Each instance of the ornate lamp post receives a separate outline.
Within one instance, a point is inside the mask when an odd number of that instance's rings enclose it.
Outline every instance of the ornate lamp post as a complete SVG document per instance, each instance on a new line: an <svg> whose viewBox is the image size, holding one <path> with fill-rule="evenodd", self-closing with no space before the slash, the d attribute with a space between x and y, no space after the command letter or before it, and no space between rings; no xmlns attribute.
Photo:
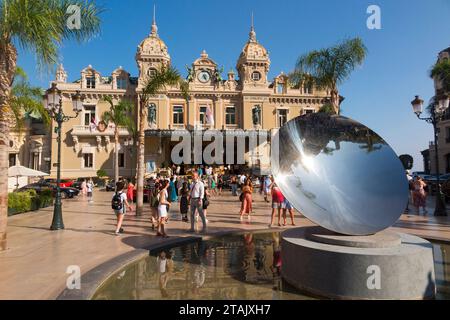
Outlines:
<svg viewBox="0 0 450 320"><path fill-rule="evenodd" d="M437 125L442 119L446 110L448 109L450 100L446 95L440 98L438 102L434 101L432 107L430 111L431 115L430 117L420 117L423 111L423 105L424 101L418 96L415 96L415 98L411 103L413 108L413 112L417 115L418 119L423 120L433 125L434 135L435 158L437 179L437 190L436 203L434 215L437 216L447 216L445 204L442 198L440 180L439 164L438 147L438 134Z"/></svg>
<svg viewBox="0 0 450 320"><path fill-rule="evenodd" d="M130 137L124 140L124 145L127 149L130 155L132 164L131 165L131 178L134 179L133 173L134 159L134 152L133 152L135 141L134 143L133 137Z"/></svg>
<svg viewBox="0 0 450 320"><path fill-rule="evenodd" d="M44 105L51 118L57 123L57 127L55 129L55 133L57 133L57 141L58 145L57 150L57 167L56 196L52 224L50 228L52 230L57 230L64 229L62 214L62 206L60 185L61 177L61 135L63 122L66 122L73 118L76 118L82 110L82 98L80 93L78 90L75 95L72 95L73 109L75 116L68 116L64 114L62 104L62 93L57 87L56 83L53 83L51 88L47 90L44 96Z"/></svg>

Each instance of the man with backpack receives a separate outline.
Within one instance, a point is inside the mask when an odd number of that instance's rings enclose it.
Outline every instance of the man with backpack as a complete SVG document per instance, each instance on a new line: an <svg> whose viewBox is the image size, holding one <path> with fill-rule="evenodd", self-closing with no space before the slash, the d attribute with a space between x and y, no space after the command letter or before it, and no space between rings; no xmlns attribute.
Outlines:
<svg viewBox="0 0 450 320"><path fill-rule="evenodd" d="M117 236L124 232L123 228L121 227L123 222L124 217L126 213L126 207L132 212L132 207L128 204L127 197L125 187L125 183L121 181L116 184L116 192L113 196L111 204L117 218L117 225L115 233Z"/></svg>

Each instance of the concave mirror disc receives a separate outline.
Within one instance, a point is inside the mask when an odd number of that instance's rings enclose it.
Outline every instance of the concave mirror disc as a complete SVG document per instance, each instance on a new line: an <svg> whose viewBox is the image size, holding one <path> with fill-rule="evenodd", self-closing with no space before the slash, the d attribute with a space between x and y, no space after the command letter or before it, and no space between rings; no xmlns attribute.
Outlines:
<svg viewBox="0 0 450 320"><path fill-rule="evenodd" d="M383 230L393 225L405 210L408 200L408 184L402 163L392 149L381 137L365 126L351 119L342 116L317 113L298 117L290 121L277 132L272 139L271 152L272 173L277 184L289 202L298 210L313 222L329 230L346 235L370 235Z"/></svg>

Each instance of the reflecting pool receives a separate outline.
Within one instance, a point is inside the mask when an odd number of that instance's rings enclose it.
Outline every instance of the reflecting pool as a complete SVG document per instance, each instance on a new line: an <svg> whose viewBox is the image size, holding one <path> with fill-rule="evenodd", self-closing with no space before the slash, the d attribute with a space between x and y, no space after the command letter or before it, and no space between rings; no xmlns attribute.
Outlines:
<svg viewBox="0 0 450 320"><path fill-rule="evenodd" d="M265 232L225 236L211 240L189 244L154 253L149 256L130 265L115 274L101 286L94 296L94 300L114 299L136 300L161 299L216 300L244 300L248 299L271 300L299 300L314 299L305 295L282 280L280 276L281 260L280 233ZM450 299L450 245L435 243L434 248L435 268L438 293L437 299Z"/></svg>

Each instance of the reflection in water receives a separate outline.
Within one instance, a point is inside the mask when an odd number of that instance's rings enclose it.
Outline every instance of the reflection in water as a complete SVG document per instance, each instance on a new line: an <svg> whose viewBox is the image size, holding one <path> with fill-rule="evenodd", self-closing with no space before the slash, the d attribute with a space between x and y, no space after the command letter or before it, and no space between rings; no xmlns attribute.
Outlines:
<svg viewBox="0 0 450 320"><path fill-rule="evenodd" d="M383 139L367 127L350 119L341 116L319 113L309 114L293 119L281 128L273 140L278 147L272 147L271 168L276 181L286 197L296 209L303 213L311 220L327 229L340 233L352 235L367 235L376 233L390 226L396 222L405 209L408 197L408 186L403 166L395 153Z"/></svg>
<svg viewBox="0 0 450 320"><path fill-rule="evenodd" d="M257 299L266 300L279 299L288 300L311 299L285 283L280 276L280 271L282 266L280 240L280 234L267 232L223 237L212 240L178 247L150 256L135 263L118 272L107 281L94 295L95 300L110 299L140 300L159 299L185 299L218 300ZM450 299L450 256L449 245L434 244L434 249L436 280L438 291L437 299Z"/></svg>

